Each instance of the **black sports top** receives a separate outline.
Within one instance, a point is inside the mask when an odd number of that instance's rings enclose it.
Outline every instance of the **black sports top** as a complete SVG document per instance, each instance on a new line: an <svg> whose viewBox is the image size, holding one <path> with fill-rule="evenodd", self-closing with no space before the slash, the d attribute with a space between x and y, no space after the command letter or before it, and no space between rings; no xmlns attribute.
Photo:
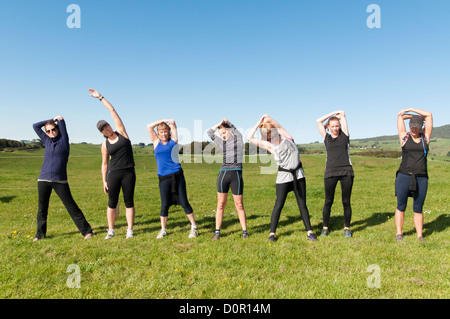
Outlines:
<svg viewBox="0 0 450 319"><path fill-rule="evenodd" d="M398 172L410 175L414 174L417 176L428 176L427 171L427 160L425 152L428 153L429 149L429 146L424 135L421 135L421 141L418 143L414 142L413 138L410 138L409 134L405 135L406 143L402 147L402 160Z"/></svg>
<svg viewBox="0 0 450 319"><path fill-rule="evenodd" d="M133 154L132 147L130 140L126 138L117 132L115 132L118 136L118 141L112 145L107 139L106 142L106 147L108 152L110 156L109 170L116 170L129 168L135 166Z"/></svg>
<svg viewBox="0 0 450 319"><path fill-rule="evenodd" d="M354 176L352 165L350 158L349 149L349 137L344 133L341 130L339 134L335 139L330 134L326 134L324 141L327 153L326 165L324 178L349 175Z"/></svg>

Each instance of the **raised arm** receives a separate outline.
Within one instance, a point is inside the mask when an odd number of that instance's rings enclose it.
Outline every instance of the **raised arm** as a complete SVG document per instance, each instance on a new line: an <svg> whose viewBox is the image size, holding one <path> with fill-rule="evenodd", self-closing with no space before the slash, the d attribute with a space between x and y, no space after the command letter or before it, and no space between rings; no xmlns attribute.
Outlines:
<svg viewBox="0 0 450 319"><path fill-rule="evenodd" d="M156 131L155 132L155 127L162 123L166 123L168 124L171 131L171 139L175 141L176 143L178 142L177 129L176 125L175 120L171 119L164 119L153 122L147 125L147 129L151 140L154 146L155 149L157 145L160 141L160 139Z"/></svg>
<svg viewBox="0 0 450 319"><path fill-rule="evenodd" d="M413 108L407 108L402 110L404 112L412 112L416 113L420 115L424 118L425 125L424 126L423 133L427 139L428 143L430 142L433 126L433 118L432 113L424 110Z"/></svg>
<svg viewBox="0 0 450 319"><path fill-rule="evenodd" d="M117 112L110 102L105 99L99 92L93 89L89 89L89 93L90 92L92 97L97 98L98 98L103 104L110 112L115 125L115 130L128 139L130 139L129 138L123 123Z"/></svg>
<svg viewBox="0 0 450 319"><path fill-rule="evenodd" d="M397 114L397 123L398 135L401 143L403 143L404 137L406 136L407 132L404 121L412 117L410 114L405 114L405 112L406 111L402 110Z"/></svg>
<svg viewBox="0 0 450 319"><path fill-rule="evenodd" d="M347 136L349 135L348 130L348 124L346 119L345 112L341 110L338 110L325 115L316 120L317 125L320 133L323 139L324 139L327 133L326 130L326 125L323 123L333 116L337 117L340 121L341 125L341 129Z"/></svg>
<svg viewBox="0 0 450 319"><path fill-rule="evenodd" d="M279 135L292 139L292 137L277 121L270 116L266 114L263 115L264 121L263 119L264 123L272 124L271 125L276 129L277 129Z"/></svg>
<svg viewBox="0 0 450 319"><path fill-rule="evenodd" d="M59 130L60 133L62 137L66 142L67 143L69 143L69 138L67 130L65 121L62 116L58 115L60 116L55 116L53 119L54 122L57 122Z"/></svg>
<svg viewBox="0 0 450 319"><path fill-rule="evenodd" d="M50 138L46 135L46 134L42 129L43 126L49 121L54 120L52 119L47 119L49 120L40 121L36 123L33 124L33 128L36 133L40 139L44 142L46 142L44 141Z"/></svg>
<svg viewBox="0 0 450 319"><path fill-rule="evenodd" d="M349 136L348 125L346 117L345 112L341 110L338 110L336 116L340 121L341 125L341 129L344 134L348 136Z"/></svg>
<svg viewBox="0 0 450 319"><path fill-rule="evenodd" d="M264 121L265 117L265 115L263 115L247 135L247 140L253 144L255 144L257 146L267 150L267 151L272 152L272 148L270 142L261 140L262 139L258 139L255 137L254 136L256 132L260 126Z"/></svg>
<svg viewBox="0 0 450 319"><path fill-rule="evenodd" d="M171 130L171 139L174 140L175 143L178 143L178 139L177 128L175 121L176 120L170 119L169 120L165 120L167 121L169 126Z"/></svg>

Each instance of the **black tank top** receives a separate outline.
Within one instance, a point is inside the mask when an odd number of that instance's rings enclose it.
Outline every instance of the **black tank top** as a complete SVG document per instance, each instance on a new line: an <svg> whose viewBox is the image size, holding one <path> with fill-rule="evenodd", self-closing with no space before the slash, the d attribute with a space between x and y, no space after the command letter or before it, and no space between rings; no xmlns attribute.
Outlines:
<svg viewBox="0 0 450 319"><path fill-rule="evenodd" d="M341 130L339 134L335 139L329 134L326 135L324 142L326 149L327 153L326 166L324 178L332 177L349 175L354 176L352 165L350 158L349 149L349 137L344 133Z"/></svg>
<svg viewBox="0 0 450 319"><path fill-rule="evenodd" d="M413 138L407 135L407 139L405 143L402 148L402 161L399 168L398 172L410 175L414 174L417 176L428 176L427 171L427 159L425 154L425 150L427 154L429 150L429 145L425 142L423 134L421 136L421 141L418 143L414 142Z"/></svg>
<svg viewBox="0 0 450 319"><path fill-rule="evenodd" d="M135 166L133 154L132 147L130 140L126 138L117 132L115 132L118 136L118 141L112 145L107 139L106 142L106 148L110 157L109 170L116 170L129 168Z"/></svg>

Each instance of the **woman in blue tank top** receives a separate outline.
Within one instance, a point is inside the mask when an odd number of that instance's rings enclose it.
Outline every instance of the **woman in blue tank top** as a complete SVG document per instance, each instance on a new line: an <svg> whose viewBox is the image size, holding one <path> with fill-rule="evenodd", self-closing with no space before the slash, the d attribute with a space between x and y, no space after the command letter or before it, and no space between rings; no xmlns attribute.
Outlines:
<svg viewBox="0 0 450 319"><path fill-rule="evenodd" d="M191 230L188 238L197 237L197 227L192 208L188 200L186 190L186 183L182 168L178 159L178 143L177 128L174 119L160 120L147 125L148 132L153 144L155 156L157 164L157 172L159 180L159 184L161 200L161 210L160 215L161 229L156 238L159 239L164 237L167 233L166 229L168 217L168 212L171 205L181 205L185 212L191 225Z"/></svg>

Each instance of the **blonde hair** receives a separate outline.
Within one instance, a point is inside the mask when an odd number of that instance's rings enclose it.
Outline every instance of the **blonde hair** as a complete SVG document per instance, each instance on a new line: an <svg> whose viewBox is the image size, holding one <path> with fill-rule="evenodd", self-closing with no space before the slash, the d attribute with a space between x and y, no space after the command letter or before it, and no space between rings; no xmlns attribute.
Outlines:
<svg viewBox="0 0 450 319"><path fill-rule="evenodd" d="M171 131L169 125L168 125L164 122L159 124L158 123L157 129L158 133L160 130L165 130L166 128L169 132L169 140L171 137Z"/></svg>

